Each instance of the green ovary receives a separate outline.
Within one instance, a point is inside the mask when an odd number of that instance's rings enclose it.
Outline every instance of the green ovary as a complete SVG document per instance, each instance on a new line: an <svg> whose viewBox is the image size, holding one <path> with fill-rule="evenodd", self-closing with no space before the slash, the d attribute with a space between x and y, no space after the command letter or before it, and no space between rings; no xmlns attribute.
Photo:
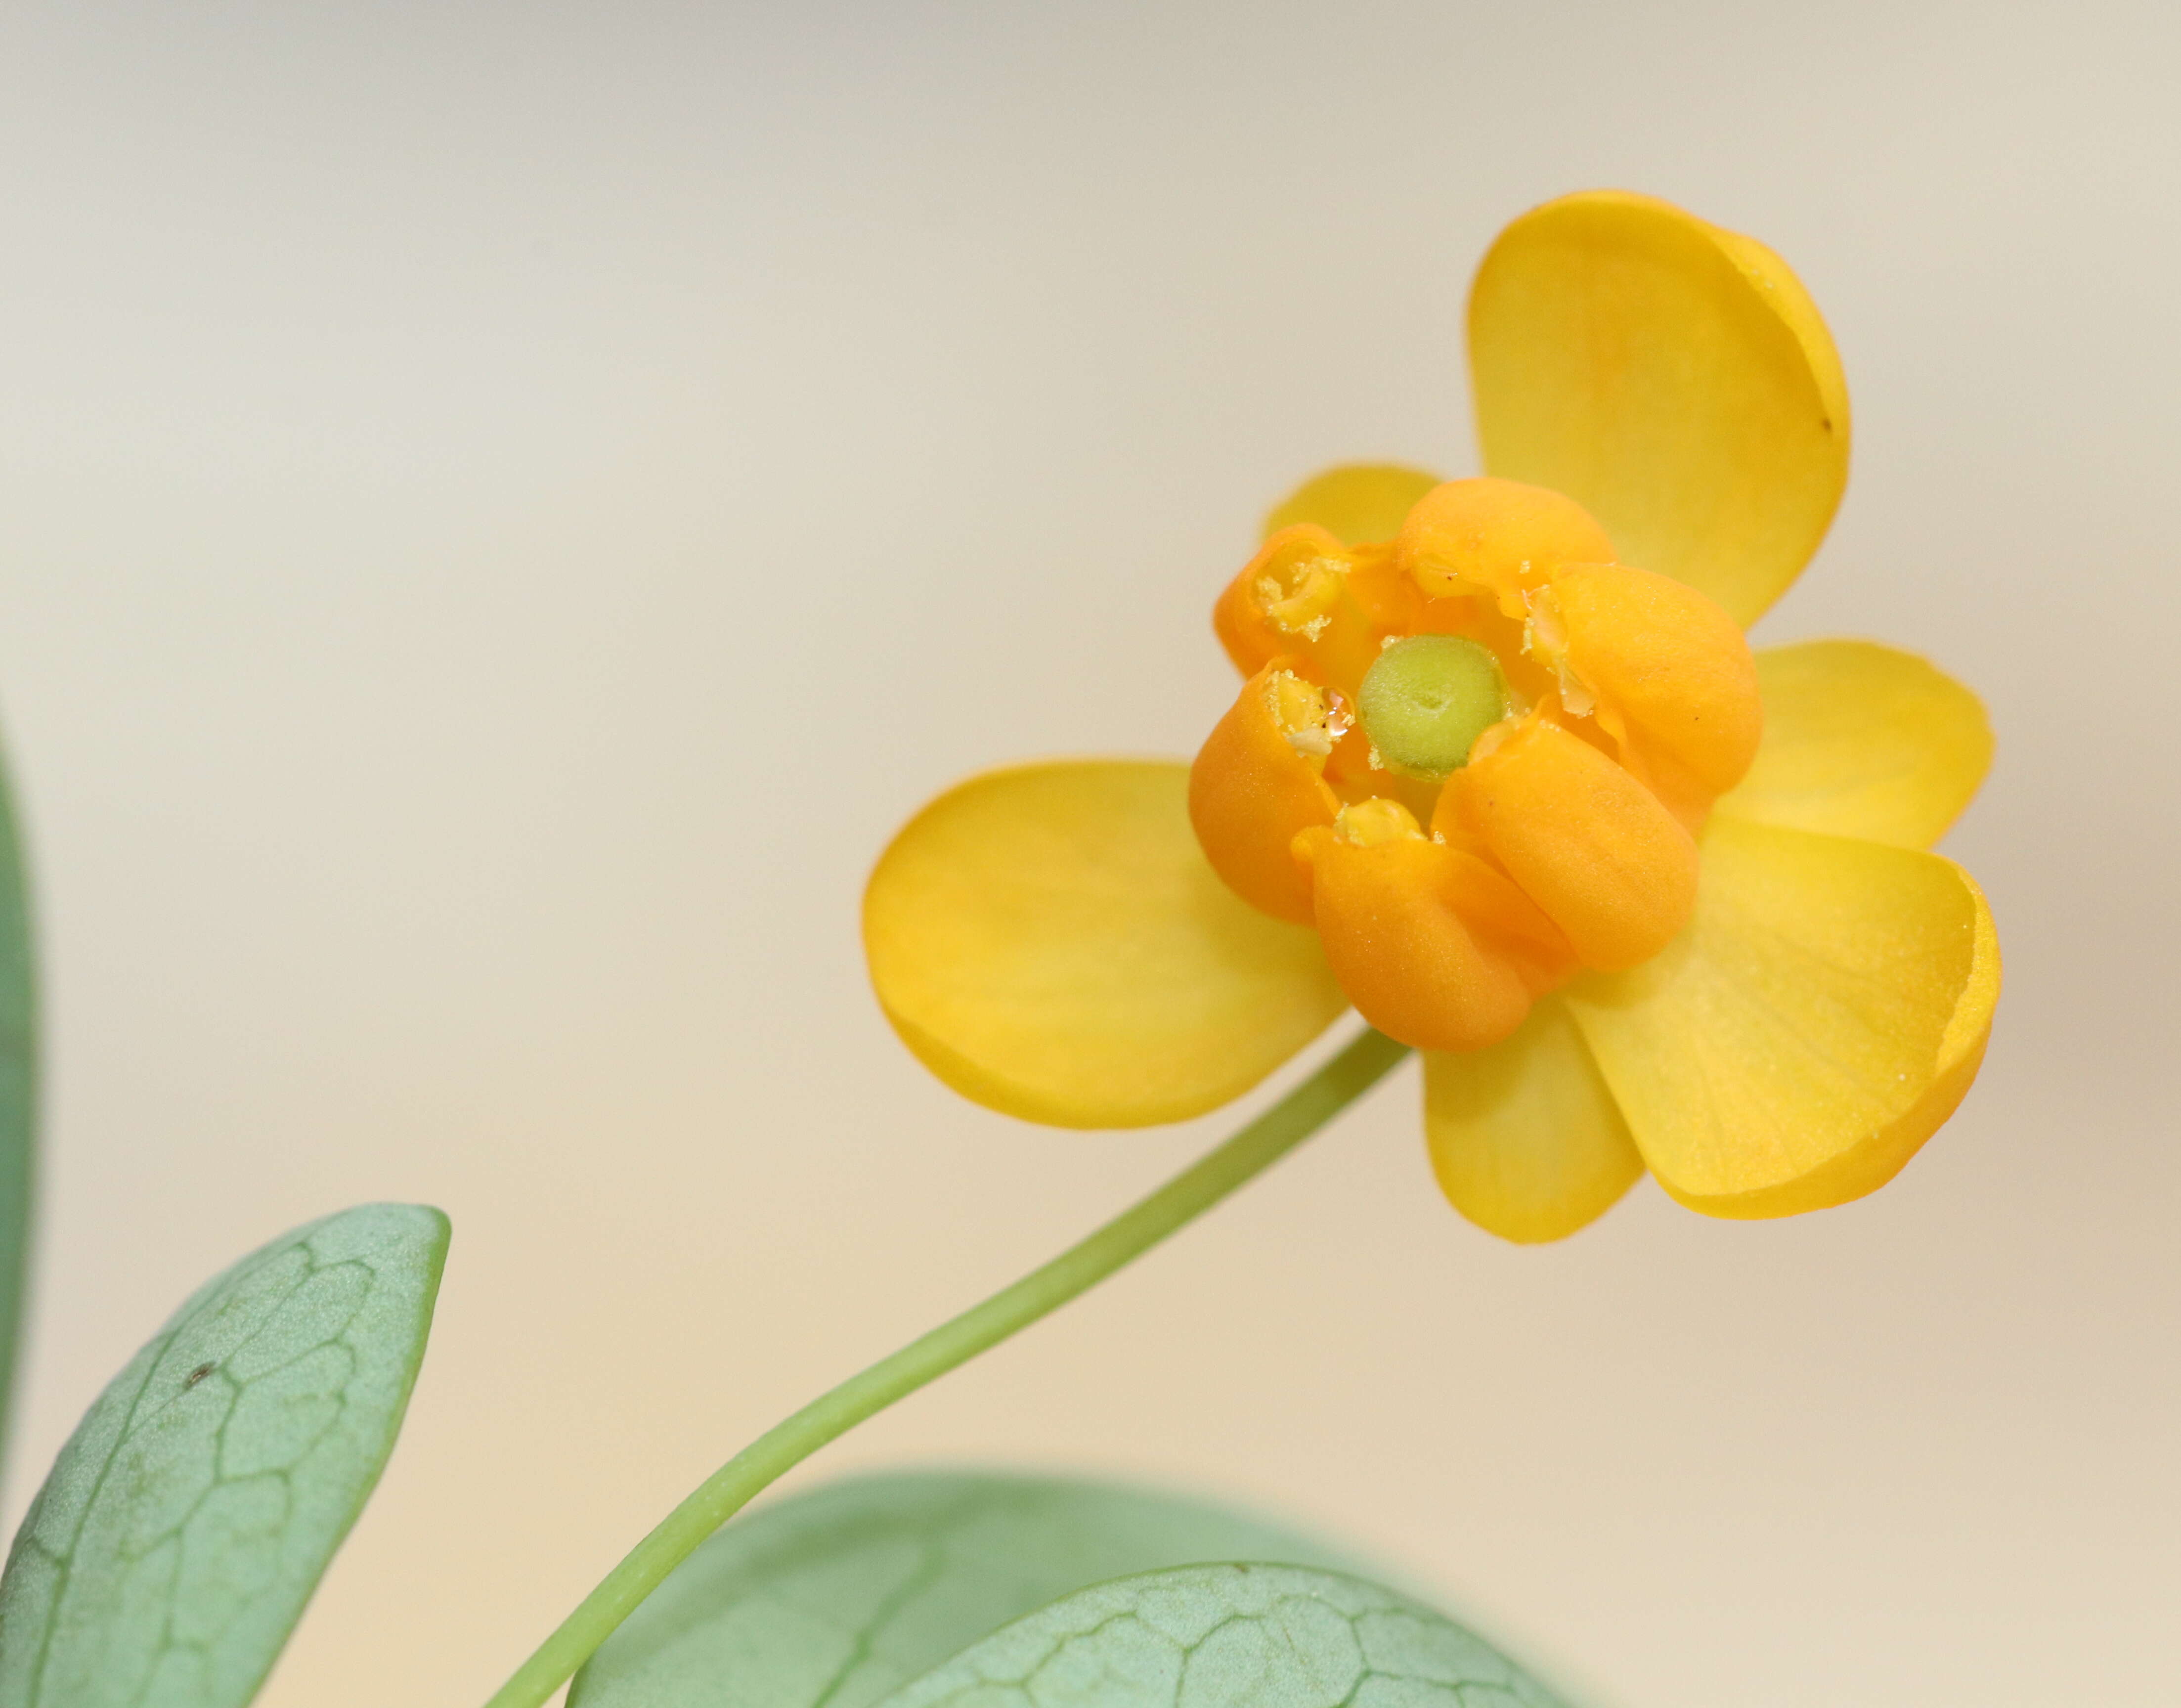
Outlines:
<svg viewBox="0 0 2181 1708"><path fill-rule="evenodd" d="M1497 660L1485 647L1458 636L1432 634L1403 638L1385 649L1364 677L1358 695L1358 718L1380 762L1405 777L1440 782L1466 763L1476 738L1508 715L1507 688Z"/></svg>

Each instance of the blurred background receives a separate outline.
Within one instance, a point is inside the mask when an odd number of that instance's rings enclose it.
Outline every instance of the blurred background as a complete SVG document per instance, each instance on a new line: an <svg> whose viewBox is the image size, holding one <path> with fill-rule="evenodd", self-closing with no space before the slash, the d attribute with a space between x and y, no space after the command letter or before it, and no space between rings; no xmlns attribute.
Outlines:
<svg viewBox="0 0 2181 1708"><path fill-rule="evenodd" d="M1473 471L1459 321L1469 270L1505 220L1571 187L1643 188L1774 244L1811 285L1843 348L1858 412L1855 478L1830 542L1759 638L1870 633L1929 654L1989 696L2002 742L1990 788L1949 843L1991 892L2011 981L1984 1079L1950 1128L1880 1197L1784 1224L1707 1222L1648 1186L1571 1243L1519 1251L1470 1229L1438 1199L1422 1154L1413 1069L1206 1223L1053 1321L856 1434L798 1480L870 1463L999 1459L1200 1487L1350 1538L1603 1708L2170 1705L2181 1567L2181 1151L2175 1140L2181 337L2181 20L2164 3L1099 4L38 3L0 10L0 699L36 854L50 1003L50 1117L33 1324L7 1523L94 1394L197 1281L293 1223L373 1197L440 1203L457 1229L433 1350L393 1466L264 1697L271 1708L473 1704L687 1488L786 1410L1049 1253L1179 1167L1232 1122L1114 1136L1039 1131L956 1101L893 1042L864 985L855 919L862 876L894 826L941 785L999 760L1081 750L1189 754L1233 692L1207 613L1270 503L1326 462L1378 456Z"/></svg>

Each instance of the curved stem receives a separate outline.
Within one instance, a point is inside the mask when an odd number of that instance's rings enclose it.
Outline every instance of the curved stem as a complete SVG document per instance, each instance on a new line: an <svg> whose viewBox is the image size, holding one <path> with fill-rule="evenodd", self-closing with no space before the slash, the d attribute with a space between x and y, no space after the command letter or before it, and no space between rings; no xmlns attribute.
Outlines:
<svg viewBox="0 0 2181 1708"><path fill-rule="evenodd" d="M491 1699L486 1708L538 1708L683 1559L745 1504L782 1474L855 1425L1071 1301L1188 1223L1278 1159L1376 1083L1407 1053L1407 1047L1367 1030L1284 1098L1176 1178L1041 1267L846 1381L774 1427L730 1461L684 1501L629 1553Z"/></svg>

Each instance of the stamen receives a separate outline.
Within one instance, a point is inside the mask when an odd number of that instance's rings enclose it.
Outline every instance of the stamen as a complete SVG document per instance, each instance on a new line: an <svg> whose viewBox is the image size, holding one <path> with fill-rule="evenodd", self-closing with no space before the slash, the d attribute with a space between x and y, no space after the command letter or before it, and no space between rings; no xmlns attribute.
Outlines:
<svg viewBox="0 0 2181 1708"><path fill-rule="evenodd" d="M1385 648L1367 672L1358 694L1360 720L1371 745L1373 760L1400 774L1429 782L1441 782L1466 763L1477 737L1508 716L1510 695L1498 661L1487 649L1463 637L1427 633L1402 638Z"/></svg>
<svg viewBox="0 0 2181 1708"><path fill-rule="evenodd" d="M1266 687L1267 705L1274 722L1293 750L1321 767L1347 726L1344 721L1338 728L1325 691L1291 672L1282 671L1270 677Z"/></svg>
<svg viewBox="0 0 2181 1708"><path fill-rule="evenodd" d="M1356 846L1369 848L1406 839L1424 840L1424 834L1415 815L1398 801L1381 797L1372 797L1342 808L1335 821L1335 832L1342 839Z"/></svg>
<svg viewBox="0 0 2181 1708"><path fill-rule="evenodd" d="M1595 692L1573 669L1567 658L1568 634L1554 589L1549 585L1525 591L1522 597L1527 615L1523 633L1523 651L1557 673L1562 708L1575 716L1588 716L1593 712L1597 703Z"/></svg>
<svg viewBox="0 0 2181 1708"><path fill-rule="evenodd" d="M1284 595L1278 582L1271 575L1261 578L1257 585L1260 601L1267 616L1284 633L1300 634L1314 642L1328 625L1350 565L1336 558L1319 557L1294 566L1289 573L1291 589Z"/></svg>

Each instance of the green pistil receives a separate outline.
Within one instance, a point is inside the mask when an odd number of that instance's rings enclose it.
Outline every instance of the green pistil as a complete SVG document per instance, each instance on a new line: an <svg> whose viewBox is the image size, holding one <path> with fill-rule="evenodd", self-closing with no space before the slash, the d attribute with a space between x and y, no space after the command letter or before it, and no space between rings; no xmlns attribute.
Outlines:
<svg viewBox="0 0 2181 1708"><path fill-rule="evenodd" d="M1425 781L1438 782L1465 765L1477 736L1508 715L1507 688L1498 662L1489 650L1466 638L1428 633L1404 638L1386 648L1365 675L1358 696L1358 714L1362 727L1382 764L1398 773Z"/></svg>

